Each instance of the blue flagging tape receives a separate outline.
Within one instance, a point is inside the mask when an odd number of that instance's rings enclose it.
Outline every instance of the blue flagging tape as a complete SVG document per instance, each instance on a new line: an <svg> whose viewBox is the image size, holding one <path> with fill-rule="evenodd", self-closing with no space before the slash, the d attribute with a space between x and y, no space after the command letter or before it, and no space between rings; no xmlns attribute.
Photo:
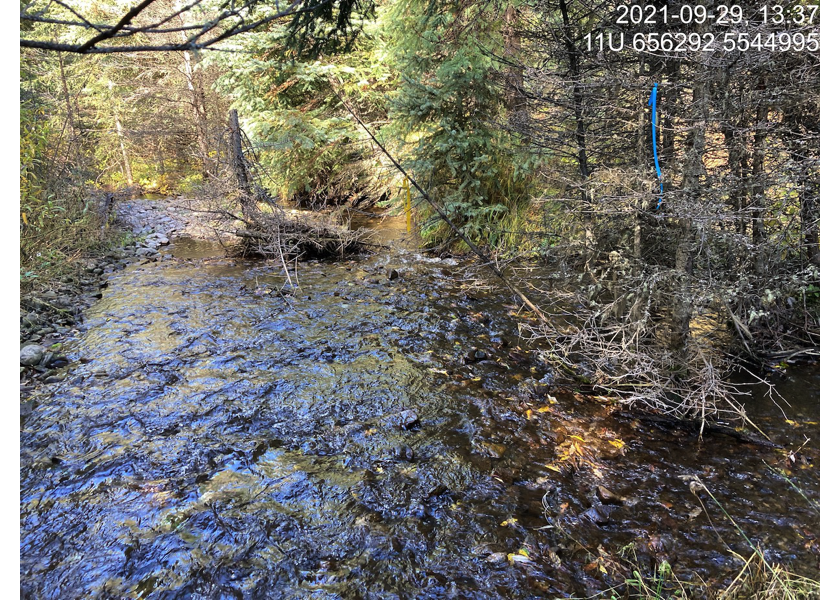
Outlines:
<svg viewBox="0 0 840 600"><path fill-rule="evenodd" d="M662 196L664 193L664 187L662 181L662 176L658 158L656 135L656 120L657 122L656 110L658 83L654 83L649 100L648 105L652 107L652 117L651 121L652 125L652 133L653 153L656 171L660 184L660 197L656 209L660 208L662 201Z"/></svg>

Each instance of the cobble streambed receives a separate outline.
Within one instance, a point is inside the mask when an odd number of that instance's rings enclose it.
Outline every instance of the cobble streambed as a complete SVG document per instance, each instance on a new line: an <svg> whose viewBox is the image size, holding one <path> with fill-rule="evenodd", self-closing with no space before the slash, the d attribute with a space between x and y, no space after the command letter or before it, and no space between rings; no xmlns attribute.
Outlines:
<svg viewBox="0 0 840 600"><path fill-rule="evenodd" d="M277 265L224 258L216 247L195 242L173 243L174 260L132 266L112 276L100 302L89 310L84 334L67 353L73 367L65 381L41 387L31 398L31 411L21 418L21 592L29 598L546 598L588 595L621 582L612 560L632 544L642 567L667 559L677 572L720 582L743 564L732 553L749 556L751 548L705 492L693 493L685 476L697 475L747 536L773 560L788 563L802 574L817 576L819 556L819 384L817 370L800 369L778 385L790 403L784 414L758 389L750 402L756 421L785 451L707 434L701 443L694 433L615 413L613 407L565 388L517 337L514 301L504 293L470 288L459 265L398 249L348 263L300 263L297 275L302 288L293 296L279 292L285 277Z"/></svg>

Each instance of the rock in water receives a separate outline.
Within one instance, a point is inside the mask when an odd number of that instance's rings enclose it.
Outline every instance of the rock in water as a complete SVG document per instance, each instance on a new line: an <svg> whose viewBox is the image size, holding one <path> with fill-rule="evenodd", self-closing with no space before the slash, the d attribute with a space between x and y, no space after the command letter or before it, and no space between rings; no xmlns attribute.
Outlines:
<svg viewBox="0 0 840 600"><path fill-rule="evenodd" d="M400 428L407 429L419 423L419 418L416 412L412 409L408 409L396 414L392 415L386 419L387 423L391 426Z"/></svg>
<svg viewBox="0 0 840 600"><path fill-rule="evenodd" d="M480 442L479 447L483 449L486 454L495 459L501 459L504 455L506 451L506 446L502 445L504 444L489 442Z"/></svg>
<svg viewBox="0 0 840 600"><path fill-rule="evenodd" d="M614 507L600 506L596 506L587 510L581 514L581 518L588 520L597 525L605 525L611 522L611 513Z"/></svg>
<svg viewBox="0 0 840 600"><path fill-rule="evenodd" d="M403 445L396 448L395 453L396 458L400 460L412 461L414 457L414 453L411 447Z"/></svg>
<svg viewBox="0 0 840 600"><path fill-rule="evenodd" d="M47 349L42 346L36 344L32 344L23 347L20 351L20 364L26 366L34 366L40 363Z"/></svg>
<svg viewBox="0 0 840 600"><path fill-rule="evenodd" d="M389 270L387 275L389 280L393 281L394 280L398 278L399 278L400 274L399 273L396 269L392 269L390 270Z"/></svg>
<svg viewBox="0 0 840 600"><path fill-rule="evenodd" d="M596 495L603 504L620 505L624 504L624 499L620 496L612 492L603 486L599 485L596 490Z"/></svg>
<svg viewBox="0 0 840 600"><path fill-rule="evenodd" d="M47 365L50 368L61 368L67 366L69 363L68 359L62 355L54 355Z"/></svg>
<svg viewBox="0 0 840 600"><path fill-rule="evenodd" d="M488 358L487 353L482 350L476 349L474 348L467 352L464 358L464 363L469 364L479 362Z"/></svg>

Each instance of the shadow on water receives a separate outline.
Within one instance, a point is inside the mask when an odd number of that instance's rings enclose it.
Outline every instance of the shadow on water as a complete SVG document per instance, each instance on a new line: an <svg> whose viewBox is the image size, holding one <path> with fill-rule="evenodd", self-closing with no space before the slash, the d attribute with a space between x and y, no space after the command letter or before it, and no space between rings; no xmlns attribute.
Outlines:
<svg viewBox="0 0 840 600"><path fill-rule="evenodd" d="M21 425L21 591L31 598L534 598L589 594L618 582L596 566L601 555L635 543L641 561L669 560L676 568L714 582L741 564L729 550L748 556L750 548L709 498L692 494L682 475L698 475L745 533L776 559L813 576L818 571L819 481L818 371L803 368L778 386L791 403L785 416L757 390L753 409L766 433L793 451L810 439L791 461L784 452L709 434L701 444L694 434L612 414L607 406L560 387L519 341L510 298L469 288L454 262L428 258L406 248L348 263L300 263L301 290L294 296L279 292L285 278L277 265L221 258L213 246L184 240L173 248L174 260L137 266L113 276L101 302L88 312L86 331L69 355L76 365L67 381L45 388Z"/></svg>

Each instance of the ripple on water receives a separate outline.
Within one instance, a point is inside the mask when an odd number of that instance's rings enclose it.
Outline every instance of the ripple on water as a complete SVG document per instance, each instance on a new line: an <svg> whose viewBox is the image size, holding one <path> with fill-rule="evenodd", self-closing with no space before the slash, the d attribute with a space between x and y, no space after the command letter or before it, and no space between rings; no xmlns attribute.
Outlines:
<svg viewBox="0 0 840 600"><path fill-rule="evenodd" d="M710 497L692 494L682 475L698 475L743 531L780 561L790 561L807 574L816 574L819 525L819 478L818 375L803 369L780 386L792 403L788 425L758 392L754 414L770 437L784 435L795 448L810 437L795 464L785 464L783 453L709 434L701 444L691 434L662 430L642 420L616 418L604 407L554 386L547 371L516 345L516 327L503 298L464 292L462 281L445 270L454 265L399 252L348 263L305 263L298 266L303 289L291 298L261 291L284 278L271 265L212 257L208 247L184 241L174 247L175 261L132 268L112 277L103 299L87 314L87 330L69 354L78 364L68 380L38 395L21 429L21 591L35 598L107 597L378 598L529 598L588 593L616 583L592 565L601 550L611 555L633 542L641 553L714 580L737 565L719 536L741 553L750 550ZM601 507L598 485L622 497L621 506ZM394 414L414 410L417 422L406 426ZM489 358L464 360L471 348L480 348ZM393 281L381 276L388 267L402 274ZM497 341L502 334L514 342L512 347Z"/></svg>

